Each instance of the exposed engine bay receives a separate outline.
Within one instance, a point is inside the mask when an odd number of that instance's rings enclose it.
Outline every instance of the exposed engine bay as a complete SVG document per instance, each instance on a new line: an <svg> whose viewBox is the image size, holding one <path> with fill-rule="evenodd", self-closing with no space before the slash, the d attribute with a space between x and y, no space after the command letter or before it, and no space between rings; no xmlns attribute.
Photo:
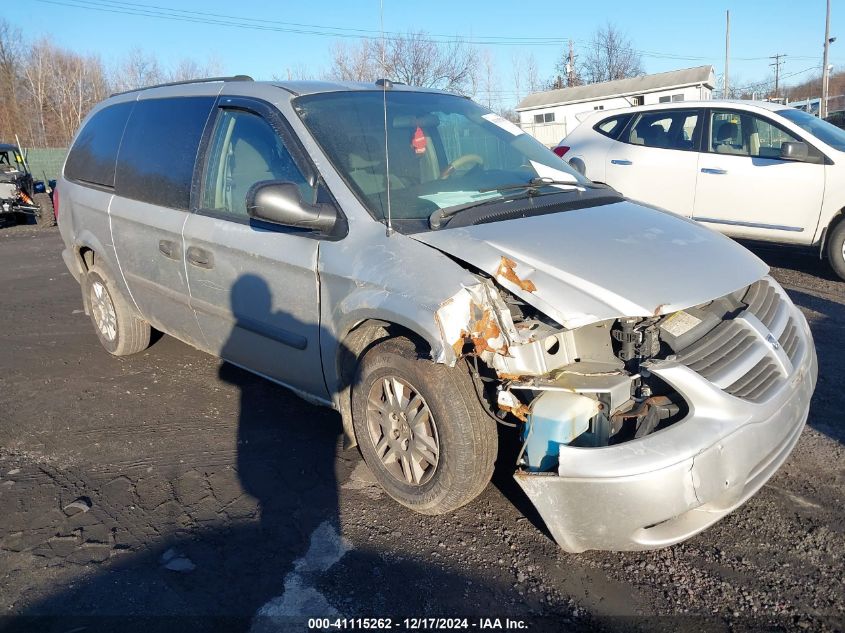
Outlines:
<svg viewBox="0 0 845 633"><path fill-rule="evenodd" d="M519 425L523 445L518 460L519 467L532 472L556 471L560 446L598 448L638 439L661 430L685 418L690 408L681 396L648 369L650 360L670 359L746 308L743 299L746 289L694 307L664 315L608 320L572 329L563 328L529 304L487 278L480 286L464 289L466 296L457 295L438 310L438 323L457 357L475 357L485 364L475 363L496 417Z"/></svg>

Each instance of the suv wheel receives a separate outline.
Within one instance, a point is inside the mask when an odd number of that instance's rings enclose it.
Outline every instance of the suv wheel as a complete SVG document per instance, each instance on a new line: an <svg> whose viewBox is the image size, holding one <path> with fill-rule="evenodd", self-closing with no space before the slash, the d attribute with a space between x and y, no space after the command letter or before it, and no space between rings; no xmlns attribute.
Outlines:
<svg viewBox="0 0 845 633"><path fill-rule="evenodd" d="M142 351L149 346L151 330L149 324L138 316L136 312L116 289L111 277L102 269L95 265L88 270L85 279L86 299L95 331L103 347L111 354L117 356L128 355Z"/></svg>
<svg viewBox="0 0 845 633"><path fill-rule="evenodd" d="M359 365L352 395L353 421L356 436L363 458L384 490L399 503L424 514L441 514L462 507L481 493L490 480L497 451L498 438L495 425L482 410L468 369L463 361L453 368L421 358L410 340L397 337L376 345L366 353Z"/></svg>
<svg viewBox="0 0 845 633"><path fill-rule="evenodd" d="M827 250L827 254L830 264L834 271L841 279L845 280L845 220L838 223L828 237Z"/></svg>
<svg viewBox="0 0 845 633"><path fill-rule="evenodd" d="M53 203L48 193L38 193L33 195L33 200L39 208L39 211L37 217L37 223L39 227L52 227L56 226Z"/></svg>

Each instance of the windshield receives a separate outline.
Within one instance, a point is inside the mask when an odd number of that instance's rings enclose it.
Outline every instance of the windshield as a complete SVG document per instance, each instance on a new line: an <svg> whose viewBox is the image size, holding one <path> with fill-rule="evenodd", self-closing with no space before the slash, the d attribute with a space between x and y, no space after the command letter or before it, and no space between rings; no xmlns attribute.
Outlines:
<svg viewBox="0 0 845 633"><path fill-rule="evenodd" d="M845 132L828 122L814 116L806 112L792 108L777 110L777 113L792 122L830 146L841 151L845 151Z"/></svg>
<svg viewBox="0 0 845 633"><path fill-rule="evenodd" d="M426 220L437 210L515 195L513 191L495 191L497 187L529 182L538 176L577 185L588 182L552 152L512 123L465 98L453 95L405 91L356 91L318 94L300 97L294 102L297 112L338 171L377 219L385 219L387 206L387 181L389 185L392 218L399 220ZM386 101L389 178L385 156L385 97Z"/></svg>
<svg viewBox="0 0 845 633"><path fill-rule="evenodd" d="M17 151L11 150L0 150L0 167L7 171L15 169L22 171L23 169L23 162L22 158Z"/></svg>

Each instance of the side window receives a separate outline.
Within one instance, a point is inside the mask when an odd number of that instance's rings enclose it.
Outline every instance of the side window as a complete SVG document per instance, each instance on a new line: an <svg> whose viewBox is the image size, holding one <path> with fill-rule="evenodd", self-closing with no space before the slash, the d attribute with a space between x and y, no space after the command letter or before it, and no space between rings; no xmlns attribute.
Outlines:
<svg viewBox="0 0 845 633"><path fill-rule="evenodd" d="M690 110L685 111L661 110L661 111L644 113L639 116L623 140L631 144L656 148L680 150L695 150L700 118L698 111Z"/></svg>
<svg viewBox="0 0 845 633"><path fill-rule="evenodd" d="M604 135L616 139L621 134L622 130L630 119L632 115L620 115L601 121L593 127L595 130Z"/></svg>
<svg viewBox="0 0 845 633"><path fill-rule="evenodd" d="M711 126L709 151L717 153L764 158L779 159L782 142L794 142L799 140L791 134L762 117L746 113L718 111L711 113Z"/></svg>
<svg viewBox="0 0 845 633"><path fill-rule="evenodd" d="M714 110L711 114L709 146L708 150L715 153L748 156L750 155L747 141L748 135L747 129L750 125L748 116L740 113Z"/></svg>
<svg viewBox="0 0 845 633"><path fill-rule="evenodd" d="M118 159L115 184L116 194L152 204L187 210L190 206L190 195L193 172L199 143L214 101L213 97L181 97L173 98L138 100L126 127Z"/></svg>
<svg viewBox="0 0 845 633"><path fill-rule="evenodd" d="M749 139L749 145L750 155L755 157L780 159L781 145L784 142L795 142L799 140L781 128L776 126L764 118L756 116L749 117L752 124Z"/></svg>
<svg viewBox="0 0 845 633"><path fill-rule="evenodd" d="M222 110L218 118L210 145L204 180L202 207L240 218L247 218L246 201L247 192L257 182L269 180L280 180L298 184L304 201L313 202L315 192L302 174L279 136L269 123L258 115L240 110Z"/></svg>
<svg viewBox="0 0 845 633"><path fill-rule="evenodd" d="M79 134L68 155L64 170L65 178L110 187L115 185L115 167L119 148L126 124L135 102L125 102L104 108L93 115Z"/></svg>

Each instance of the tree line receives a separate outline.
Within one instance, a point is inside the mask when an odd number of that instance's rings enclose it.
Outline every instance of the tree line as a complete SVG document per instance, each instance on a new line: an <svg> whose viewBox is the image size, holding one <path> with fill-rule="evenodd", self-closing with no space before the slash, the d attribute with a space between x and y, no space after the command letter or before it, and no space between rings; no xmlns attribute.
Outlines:
<svg viewBox="0 0 845 633"><path fill-rule="evenodd" d="M516 52L511 57L510 77L504 80L491 51L458 38L448 41L434 39L422 30L383 39L362 39L354 43L339 40L331 48L328 68L317 72L301 66L278 73L273 79L321 79L371 82L382 77L410 85L444 89L473 97L489 108L515 119L512 107L524 96L542 90L633 76L643 73L639 56L623 32L609 24L597 30L578 55L564 51L554 77L540 77L538 59L531 53ZM91 108L110 94L164 82L186 80L222 74L221 64L214 60L198 61L186 58L172 67L166 67L154 54L136 48L115 63L107 64L97 55L80 53L57 45L46 37L29 44L20 29L0 18L0 141L12 142L17 137L24 146L61 147L68 145L79 125Z"/></svg>
<svg viewBox="0 0 845 633"><path fill-rule="evenodd" d="M536 55L516 52L512 55L508 86L501 85L503 74L497 67L490 50L457 38L450 42L432 40L425 31L412 32L382 40L362 40L356 43L338 42L332 47L330 66L325 78L349 81L372 81L383 76L406 84L454 91L472 97L504 115L515 116L510 107L527 95L538 91L633 77L644 73L642 59L625 33L609 22L595 31L590 39L576 48L570 40L569 47L561 53L555 66L556 74L551 77L540 77Z"/></svg>
<svg viewBox="0 0 845 633"><path fill-rule="evenodd" d="M220 74L220 64L214 60L200 61L184 59L172 67L166 67L154 54L135 48L123 58L110 65L104 64L99 56L80 53L55 45L47 37L29 44L20 29L0 18L0 142L15 142L16 136L24 146L49 147L66 147L84 118L93 106L113 93L168 81L177 81Z"/></svg>

